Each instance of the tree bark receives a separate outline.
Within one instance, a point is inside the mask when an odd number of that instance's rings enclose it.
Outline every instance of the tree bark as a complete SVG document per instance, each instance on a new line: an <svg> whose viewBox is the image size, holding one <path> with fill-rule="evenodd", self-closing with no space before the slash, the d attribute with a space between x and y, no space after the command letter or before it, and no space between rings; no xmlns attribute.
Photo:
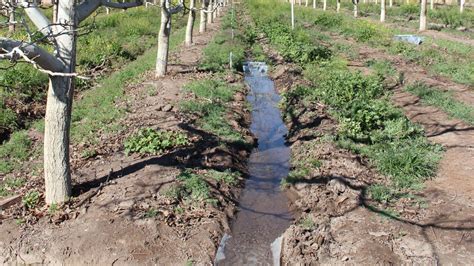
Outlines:
<svg viewBox="0 0 474 266"><path fill-rule="evenodd" d="M381 0L381 7L380 18L380 22L383 22L381 23L385 22L385 0Z"/></svg>
<svg viewBox="0 0 474 266"><path fill-rule="evenodd" d="M293 30L295 27L295 21L294 10L295 0L290 0L291 2L291 26Z"/></svg>
<svg viewBox="0 0 474 266"><path fill-rule="evenodd" d="M327 0L323 0L323 9L324 11L327 10Z"/></svg>
<svg viewBox="0 0 474 266"><path fill-rule="evenodd" d="M9 21L7 22L9 22L8 26L9 30L10 33L15 32L16 24L15 25L16 21L15 10L16 12L14 5L15 7L15 1L13 0L11 1L12 5L11 8L8 9Z"/></svg>
<svg viewBox="0 0 474 266"><path fill-rule="evenodd" d="M186 31L185 42L186 46L191 46L193 42L193 28L195 20L196 14L196 12L194 8L195 6L195 0L190 0L190 4L189 9L190 7Z"/></svg>
<svg viewBox="0 0 474 266"><path fill-rule="evenodd" d="M72 103L74 91L74 77L69 77L51 76L48 89L45 122L44 149L44 166L46 203L50 204L67 201L71 194L71 179L69 158L70 130ZM75 0L61 0L58 4L58 20L66 22L65 25L55 26L54 31L64 33L56 36L57 49L56 53L65 66L64 73L74 73L76 61L76 33L77 22L75 10Z"/></svg>
<svg viewBox="0 0 474 266"><path fill-rule="evenodd" d="M393 5L393 0L389 0L389 7L392 7Z"/></svg>
<svg viewBox="0 0 474 266"><path fill-rule="evenodd" d="M156 71L155 76L160 77L165 76L167 70L168 56L169 44L169 40L171 29L171 16L167 9L169 6L168 0L160 0L161 8L161 21L159 34L158 39L158 48L156 66Z"/></svg>
<svg viewBox="0 0 474 266"><path fill-rule="evenodd" d="M353 15L356 19L358 16L358 5L357 1L353 1Z"/></svg>
<svg viewBox="0 0 474 266"><path fill-rule="evenodd" d="M420 17L419 31L425 31L426 29L427 24L427 20L426 16L427 14L426 3L428 1L424 0L421 0Z"/></svg>
<svg viewBox="0 0 474 266"><path fill-rule="evenodd" d="M336 12L339 13L340 11L340 0L337 0L336 3Z"/></svg>
<svg viewBox="0 0 474 266"><path fill-rule="evenodd" d="M316 0L313 0L313 9L316 9Z"/></svg>
<svg viewBox="0 0 474 266"><path fill-rule="evenodd" d="M465 0L460 0L460 13L463 13L464 9Z"/></svg>
<svg viewBox="0 0 474 266"><path fill-rule="evenodd" d="M205 11L207 8L207 2L206 0L202 0L200 14L200 26L199 31L200 33L204 33L206 30L206 15Z"/></svg>

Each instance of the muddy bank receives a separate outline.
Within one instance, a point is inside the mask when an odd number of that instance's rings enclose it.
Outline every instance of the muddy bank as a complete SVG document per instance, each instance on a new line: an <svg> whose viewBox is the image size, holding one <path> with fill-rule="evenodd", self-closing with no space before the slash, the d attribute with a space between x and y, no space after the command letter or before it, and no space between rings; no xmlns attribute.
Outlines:
<svg viewBox="0 0 474 266"><path fill-rule="evenodd" d="M171 56L170 75L165 78L154 80L151 73L145 82L127 88L127 100L116 104L127 107L127 113L122 120L119 133L103 133L93 155L86 159L80 153L91 147L73 146L72 162L73 166L74 198L68 203L53 210L44 205L26 212L20 203L2 211L0 226L0 263L91 264L182 264L190 263L208 264L213 262L218 243L224 232L229 230L229 220L234 214L236 202L247 173L247 158L254 141L249 131L250 119L244 95L246 94L241 76L230 73L222 77L228 85L240 88L226 107L226 120L232 128L243 136L244 143L227 141L199 127L195 116L181 112L179 102L194 99L194 95L182 89L184 85L196 80L217 78L211 74L195 71L202 55L202 50L218 30L219 23L213 23L206 34L196 36L194 45L190 48L183 48ZM155 156L125 155L123 148L124 140L141 128L147 127L162 130L172 130L186 134L189 144ZM209 201L193 202L168 197L168 193L182 182L178 177L188 169L195 175L203 177L226 170L242 173L230 184L216 178L206 178L198 184L206 187ZM42 186L41 179L37 177L38 187Z"/></svg>

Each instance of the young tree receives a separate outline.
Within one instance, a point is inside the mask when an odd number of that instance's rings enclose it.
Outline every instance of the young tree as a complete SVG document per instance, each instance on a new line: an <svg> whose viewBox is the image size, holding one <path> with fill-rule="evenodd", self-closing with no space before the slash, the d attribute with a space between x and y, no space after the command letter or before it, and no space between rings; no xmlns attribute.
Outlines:
<svg viewBox="0 0 474 266"><path fill-rule="evenodd" d="M358 2L360 1L356 0L352 0L353 4L353 15L356 19L358 16Z"/></svg>
<svg viewBox="0 0 474 266"><path fill-rule="evenodd" d="M291 23L292 31L295 27L295 21L294 10L295 0L290 0L291 4Z"/></svg>
<svg viewBox="0 0 474 266"><path fill-rule="evenodd" d="M199 32L202 33L206 31L206 20L207 16L205 10L206 12L207 6L209 3L209 1L205 0L201 0L200 20L200 25Z"/></svg>
<svg viewBox="0 0 474 266"><path fill-rule="evenodd" d="M171 15L180 12L183 8L183 4L181 1L178 6L174 7L170 7L170 0L160 0L161 13L161 17L160 28L158 36L158 47L156 64L155 75L157 77L164 77L167 71L169 48L169 40L171 32Z"/></svg>
<svg viewBox="0 0 474 266"><path fill-rule="evenodd" d="M385 6L386 8L385 4L385 0L381 0L381 5L380 18L380 22L385 22Z"/></svg>
<svg viewBox="0 0 474 266"><path fill-rule="evenodd" d="M427 1L425 0L421 0L420 17L419 31L424 31L426 30L427 22L427 17L426 19L427 11L426 7Z"/></svg>
<svg viewBox="0 0 474 266"><path fill-rule="evenodd" d="M207 13L207 23L210 24L208 23L213 23L214 21L213 10L214 6L213 8L213 2L216 0L209 0L208 8Z"/></svg>
<svg viewBox="0 0 474 266"><path fill-rule="evenodd" d="M79 24L91 14L100 6L105 6L119 8L127 8L141 5L143 2L125 3L114 3L107 0L88 0L78 3L74 0L58 0L57 23L51 23L36 4L23 0L19 4L38 30L54 47L54 52L50 53L34 43L0 37L0 59L8 59L14 61L22 59L32 64L38 69L49 75L49 85L47 95L47 100L45 120L44 145L44 170L46 202L51 204L65 201L71 196L71 179L69 153L71 114L74 89L74 83L76 59L76 43Z"/></svg>
<svg viewBox="0 0 474 266"><path fill-rule="evenodd" d="M186 30L185 41L185 45L187 46L191 46L193 42L193 28L195 20L196 15L196 11L194 7L195 5L195 0L190 0L189 13L187 25Z"/></svg>
<svg viewBox="0 0 474 266"><path fill-rule="evenodd" d="M339 13L340 11L340 0L336 0L336 12Z"/></svg>
<svg viewBox="0 0 474 266"><path fill-rule="evenodd" d="M323 0L323 9L324 11L327 10L327 0Z"/></svg>
<svg viewBox="0 0 474 266"><path fill-rule="evenodd" d="M312 2L313 6L312 4L313 9L316 9L316 0L313 0L313 4Z"/></svg>

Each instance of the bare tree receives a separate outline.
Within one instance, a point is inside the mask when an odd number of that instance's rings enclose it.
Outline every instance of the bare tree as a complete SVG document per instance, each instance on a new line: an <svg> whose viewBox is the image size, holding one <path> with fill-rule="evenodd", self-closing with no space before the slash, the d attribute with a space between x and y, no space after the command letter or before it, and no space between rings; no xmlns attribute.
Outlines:
<svg viewBox="0 0 474 266"><path fill-rule="evenodd" d="M426 7L427 1L425 0L421 0L420 17L419 31L424 31L426 30L427 22L427 17L426 19L427 11Z"/></svg>
<svg viewBox="0 0 474 266"><path fill-rule="evenodd" d="M385 10L386 12L385 8L386 8L385 0L381 0L380 4L381 4L380 18L380 22L385 22L386 13Z"/></svg>
<svg viewBox="0 0 474 266"><path fill-rule="evenodd" d="M71 114L74 89L74 83L76 59L76 41L80 22L87 18L100 6L105 6L117 8L128 8L140 5L143 2L125 3L116 3L105 0L88 0L78 3L74 0L58 0L57 23L51 23L36 4L23 0L19 4L38 30L45 37L41 40L48 40L54 46L54 52L50 53L30 40L28 42L0 37L0 59L8 59L14 61L23 60L30 63L39 70L49 75L49 86L47 94L47 100L45 120L44 151L44 161L45 193L47 203L63 202L71 196L71 182L69 153Z"/></svg>
<svg viewBox="0 0 474 266"><path fill-rule="evenodd" d="M207 16L205 10L206 12L207 6L209 3L209 1L205 0L201 0L201 4L200 17L200 25L199 32L202 33L206 31L206 20Z"/></svg>
<svg viewBox="0 0 474 266"><path fill-rule="evenodd" d="M353 15L356 19L358 16L358 2L360 1L356 0L352 0L353 6Z"/></svg>
<svg viewBox="0 0 474 266"><path fill-rule="evenodd" d="M193 41L193 28L195 20L196 15L195 4L195 0L190 0L189 13L186 31L185 42L186 46L188 46L192 45Z"/></svg>
<svg viewBox="0 0 474 266"><path fill-rule="evenodd" d="M180 2L176 7L171 7L170 0L160 0L161 12L161 20L159 33L158 38L158 48L156 64L155 75L157 77L161 77L165 75L167 71L168 60L169 46L169 40L171 32L171 15L180 12L183 8L183 2Z"/></svg>

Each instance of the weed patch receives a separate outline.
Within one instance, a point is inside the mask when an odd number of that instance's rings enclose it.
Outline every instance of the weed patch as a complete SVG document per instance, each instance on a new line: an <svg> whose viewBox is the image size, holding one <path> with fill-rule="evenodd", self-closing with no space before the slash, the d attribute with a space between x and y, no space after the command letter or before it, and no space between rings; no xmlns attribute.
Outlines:
<svg viewBox="0 0 474 266"><path fill-rule="evenodd" d="M134 153L145 154L159 154L169 150L189 144L188 137L183 133L174 131L164 130L155 130L151 128L145 128L140 130L135 134L129 137L125 142L124 146L126 154Z"/></svg>

